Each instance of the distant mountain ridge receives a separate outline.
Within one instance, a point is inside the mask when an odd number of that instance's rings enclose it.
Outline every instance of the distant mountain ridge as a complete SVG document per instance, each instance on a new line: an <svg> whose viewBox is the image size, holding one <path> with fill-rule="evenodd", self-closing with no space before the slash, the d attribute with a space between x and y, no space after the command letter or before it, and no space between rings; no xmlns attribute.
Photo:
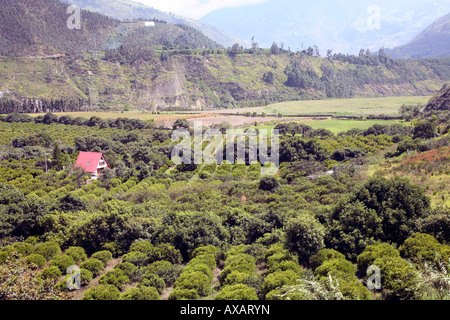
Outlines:
<svg viewBox="0 0 450 320"><path fill-rule="evenodd" d="M442 0L432 2L425 0L417 0L413 1L405 0L325 0L305 1L283 0L268 0L257 4L216 10L204 16L200 20L248 42L248 47L253 36L261 47L269 48L275 40L279 45L283 42L286 49L290 47L292 51L305 50L310 46L317 45L324 56L327 49L332 49L336 53L358 54L360 49L368 49L372 52L378 51L381 47L392 48L407 43L434 21L450 10L450 3ZM377 10L379 10L379 25L377 21Z"/></svg>
<svg viewBox="0 0 450 320"><path fill-rule="evenodd" d="M184 17L178 16L170 13L166 13L148 6L133 1L125 0L62 0L68 3L76 5L83 9L93 12L100 13L120 20L129 19L147 18L150 19L154 18L165 21L172 24L185 24L194 28L201 32L209 38L226 47L231 47L234 43L244 44L243 41L237 38L217 29L207 24Z"/></svg>
<svg viewBox="0 0 450 320"><path fill-rule="evenodd" d="M449 13L436 21L418 35L409 43L405 45L397 47L391 50L386 50L386 53L393 58L437 58L450 56L450 13Z"/></svg>

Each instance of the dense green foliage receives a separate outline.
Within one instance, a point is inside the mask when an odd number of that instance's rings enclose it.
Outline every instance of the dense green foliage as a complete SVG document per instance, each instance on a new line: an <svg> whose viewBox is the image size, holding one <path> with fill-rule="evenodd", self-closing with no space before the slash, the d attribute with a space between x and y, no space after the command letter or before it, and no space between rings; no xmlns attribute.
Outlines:
<svg viewBox="0 0 450 320"><path fill-rule="evenodd" d="M438 129L435 138L414 137L415 127L377 125L362 131L352 130L338 135L289 122L278 125L282 132L280 148L282 163L276 176L261 176L261 164L194 165L191 172L173 165L169 157L174 144L170 138L171 131L145 128L136 131L130 121L125 121L127 129L109 126L102 129L96 119L90 119L94 126L65 124L48 114L46 124L27 121L25 117L14 115L10 122L0 122L2 133L0 151L0 268L9 267L19 261L18 254L22 255L28 268L38 274L36 280L72 297L82 298L78 291L67 287L69 266L80 265L84 299L117 300L199 299L218 300L398 299L447 298L443 284L429 279L445 278L443 271L450 257L448 246L449 217L448 208L435 206L428 196L430 192L405 177L366 176L370 167L386 162L402 167L406 155L383 156L407 143L416 141L431 148L448 148L448 138ZM86 182L85 173L78 174L72 167L78 151L104 152L112 167L97 180ZM377 265L381 271L381 289L368 290L368 268ZM434 128L443 126L439 116L428 119ZM432 172L441 172L446 159L443 155ZM45 173L45 153L52 159ZM439 188L445 189L445 180Z"/></svg>

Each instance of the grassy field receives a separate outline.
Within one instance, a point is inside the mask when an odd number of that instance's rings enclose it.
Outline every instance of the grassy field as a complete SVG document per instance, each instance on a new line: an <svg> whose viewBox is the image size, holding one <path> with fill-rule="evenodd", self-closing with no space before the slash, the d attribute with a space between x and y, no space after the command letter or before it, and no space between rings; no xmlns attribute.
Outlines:
<svg viewBox="0 0 450 320"><path fill-rule="evenodd" d="M144 120L148 120L153 119L156 121L171 121L183 118L187 119L191 119L209 117L210 115L205 113L201 114L168 113L154 114L147 112L132 111L126 112L119 112L105 111L99 112L90 111L86 112L68 112L54 113L59 117L66 115L69 115L73 117L82 117L88 119L94 116L98 117L102 119L111 119L124 118ZM46 114L28 114L33 117L42 116Z"/></svg>
<svg viewBox="0 0 450 320"><path fill-rule="evenodd" d="M372 114L383 114L394 115L399 113L399 110L402 105L409 105L426 104L431 97L427 96L409 96L405 97L390 97L368 98L337 99L298 101L286 102L269 105L264 108L264 112L268 114L273 114L282 113L283 115L302 114L320 114L343 115L349 115L362 116Z"/></svg>
<svg viewBox="0 0 450 320"><path fill-rule="evenodd" d="M306 124L314 129L325 129L330 131L334 134L347 131L351 129L360 129L365 130L374 125L375 124L390 125L400 123L399 121L391 120L348 120L330 119L325 120L314 120L298 121ZM271 123L266 125L262 124L257 127L254 126L251 128L266 129L270 130L275 128L276 124Z"/></svg>

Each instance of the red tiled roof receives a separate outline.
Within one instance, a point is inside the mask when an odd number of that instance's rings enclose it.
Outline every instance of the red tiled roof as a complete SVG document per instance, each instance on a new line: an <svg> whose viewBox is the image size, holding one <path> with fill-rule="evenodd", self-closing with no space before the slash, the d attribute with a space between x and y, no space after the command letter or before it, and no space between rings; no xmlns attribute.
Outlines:
<svg viewBox="0 0 450 320"><path fill-rule="evenodd" d="M103 154L102 153L88 152L80 152L80 153L76 162L75 167L79 167L83 168L86 172L93 173L95 173L97 169L99 163ZM105 161L106 163L106 158Z"/></svg>

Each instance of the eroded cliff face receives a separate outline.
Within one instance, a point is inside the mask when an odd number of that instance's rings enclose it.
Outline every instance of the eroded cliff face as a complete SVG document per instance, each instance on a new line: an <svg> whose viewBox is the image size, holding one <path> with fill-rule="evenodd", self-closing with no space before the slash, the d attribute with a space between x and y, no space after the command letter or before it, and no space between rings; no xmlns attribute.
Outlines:
<svg viewBox="0 0 450 320"><path fill-rule="evenodd" d="M450 86L448 86L442 90L435 96L430 100L425 110L425 111L440 110L450 110Z"/></svg>

